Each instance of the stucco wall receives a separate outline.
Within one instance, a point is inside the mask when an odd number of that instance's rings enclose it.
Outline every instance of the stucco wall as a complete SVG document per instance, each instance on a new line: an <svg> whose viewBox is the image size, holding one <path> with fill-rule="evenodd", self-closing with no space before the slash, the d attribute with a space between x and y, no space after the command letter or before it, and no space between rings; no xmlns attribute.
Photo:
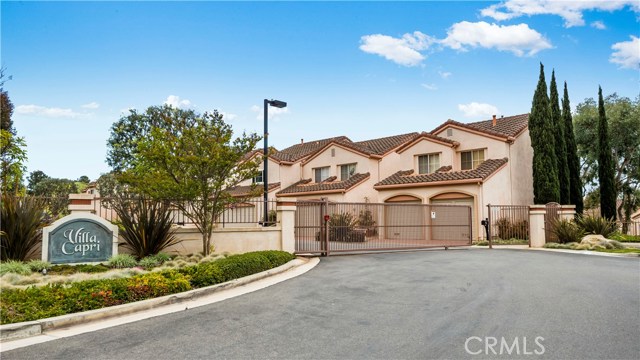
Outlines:
<svg viewBox="0 0 640 360"><path fill-rule="evenodd" d="M405 149L402 153L392 153L384 157L380 163L380 181L388 177L401 170L414 170L417 175L418 172L418 164L417 155L440 153L440 166L452 165L455 158L455 152L451 147L423 139L409 148Z"/></svg>
<svg viewBox="0 0 640 360"><path fill-rule="evenodd" d="M213 252L218 253L228 252L231 253L243 253L252 251L269 250L282 250L281 237L281 228L277 226L275 227L228 228L220 229L214 229L212 236L212 242L214 246ZM187 226L179 229L176 236L182 241L164 251L171 254L188 254L197 253L202 251L202 236L196 228L191 226Z"/></svg>
<svg viewBox="0 0 640 360"><path fill-rule="evenodd" d="M453 166L453 170L460 170L461 168L460 152L472 150L486 149L485 154L485 159L498 159L508 157L508 147L506 147L504 141L493 139L489 137L477 134L457 128L452 128L452 135L447 137L447 127L438 132L436 135L456 141L461 144L455 149L457 153Z"/></svg>
<svg viewBox="0 0 640 360"><path fill-rule="evenodd" d="M374 178L377 177L377 166L375 166L369 158L336 145L332 145L319 154L308 162L303 165L302 174L302 179L314 179L314 169L329 166L329 176L337 176L340 181L340 165L356 163L356 173L365 173L369 172ZM331 155L333 151L334 156Z"/></svg>
<svg viewBox="0 0 640 360"><path fill-rule="evenodd" d="M512 197L513 205L528 205L533 204L533 176L532 172L533 154L529 132L528 128L526 131L521 134L511 146L510 150L511 154L510 158L511 174Z"/></svg>

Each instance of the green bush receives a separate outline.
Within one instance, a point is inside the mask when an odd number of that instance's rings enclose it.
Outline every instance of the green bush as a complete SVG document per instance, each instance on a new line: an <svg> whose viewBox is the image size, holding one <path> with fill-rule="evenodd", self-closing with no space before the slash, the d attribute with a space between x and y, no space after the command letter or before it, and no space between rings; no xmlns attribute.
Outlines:
<svg viewBox="0 0 640 360"><path fill-rule="evenodd" d="M141 259L138 264L142 267L147 270L149 270L160 265L161 265L161 261L157 258L154 256L148 256Z"/></svg>
<svg viewBox="0 0 640 360"><path fill-rule="evenodd" d="M612 234L607 238L621 242L640 242L640 236L634 235L623 234L618 232L616 232Z"/></svg>
<svg viewBox="0 0 640 360"><path fill-rule="evenodd" d="M27 263L27 266L34 272L41 272L45 269L47 270L51 269L52 265L52 264L46 261L40 260L32 260Z"/></svg>
<svg viewBox="0 0 640 360"><path fill-rule="evenodd" d="M48 225L48 221L46 213L46 205L42 199L34 197L20 197L6 194L1 197L0 226L0 258L4 260L19 260L23 261L33 254L42 239L42 227Z"/></svg>
<svg viewBox="0 0 640 360"><path fill-rule="evenodd" d="M162 252L155 254L154 256L161 264L171 260L172 258L170 255Z"/></svg>
<svg viewBox="0 0 640 360"><path fill-rule="evenodd" d="M528 221L526 220L512 222L507 217L496 220L495 225L497 228L497 235L499 239L507 240L515 238L516 239L528 240Z"/></svg>
<svg viewBox="0 0 640 360"><path fill-rule="evenodd" d="M68 275L81 272L82 273L99 273L108 271L111 268L101 264L80 264L76 265L63 264L59 265L54 265L48 270L48 274L54 275Z"/></svg>
<svg viewBox="0 0 640 360"><path fill-rule="evenodd" d="M129 268L137 266L138 264L136 260L132 255L126 254L120 254L113 256L109 259L108 263L110 267L115 268Z"/></svg>
<svg viewBox="0 0 640 360"><path fill-rule="evenodd" d="M604 236L606 239L610 235L616 231L617 227L615 221L601 217L589 216L580 216L576 218L576 222L583 230L587 234L598 234Z"/></svg>
<svg viewBox="0 0 640 360"><path fill-rule="evenodd" d="M131 250L134 255L139 259L152 255L158 254L162 250L179 242L175 235L176 228L172 228L173 218L170 206L166 203L144 198L137 198L135 199L119 199L112 204L120 220L120 234L125 242L124 247Z"/></svg>
<svg viewBox="0 0 640 360"><path fill-rule="evenodd" d="M187 266L180 269L172 269L148 273L127 278L91 280L66 284L52 284L37 287L33 286L26 289L8 289L3 291L0 306L0 319L3 324L34 320L121 304L186 291L196 287L209 286L270 269L281 265L296 257L282 251L266 251L234 255L218 260Z"/></svg>
<svg viewBox="0 0 640 360"><path fill-rule="evenodd" d="M577 242L579 243L584 235L584 231L574 221L565 219L555 220L552 224L550 231L558 238L558 242L563 243Z"/></svg>
<svg viewBox="0 0 640 360"><path fill-rule="evenodd" d="M21 275L30 275L32 272L28 265L20 261L11 260L0 262L0 275L7 273L15 273Z"/></svg>

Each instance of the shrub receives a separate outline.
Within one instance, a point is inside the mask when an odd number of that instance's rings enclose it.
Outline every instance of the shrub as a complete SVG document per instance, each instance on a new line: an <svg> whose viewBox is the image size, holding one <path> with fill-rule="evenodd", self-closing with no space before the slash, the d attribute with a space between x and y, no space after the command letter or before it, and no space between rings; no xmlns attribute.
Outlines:
<svg viewBox="0 0 640 360"><path fill-rule="evenodd" d="M590 234L598 234L603 236L606 238L613 233L617 228L616 223L612 220L601 217L589 216L579 216L576 220L577 224L582 228L585 233Z"/></svg>
<svg viewBox="0 0 640 360"><path fill-rule="evenodd" d="M580 242L584 235L584 231L574 222L572 220L560 219L552 222L550 231L558 238L558 242L563 243Z"/></svg>
<svg viewBox="0 0 640 360"><path fill-rule="evenodd" d="M32 272L28 265L20 261L11 260L7 261L0 262L0 275L7 273L13 273L21 275L28 275L32 273Z"/></svg>
<svg viewBox="0 0 640 360"><path fill-rule="evenodd" d="M636 235L620 234L622 233L616 232L612 234L607 238L621 242L640 242L640 236Z"/></svg>
<svg viewBox="0 0 640 360"><path fill-rule="evenodd" d="M162 250L179 242L175 235L175 228L172 227L173 219L168 203L142 198L136 199L121 199L114 202L113 206L120 220L120 224L121 230L120 234L125 242L124 247L130 249L137 258L141 259L147 256L156 254L162 251Z"/></svg>
<svg viewBox="0 0 640 360"><path fill-rule="evenodd" d="M48 274L55 275L68 275L76 273L96 273L105 272L111 269L103 264L80 264L76 265L62 264L60 265L53 265L48 272Z"/></svg>
<svg viewBox="0 0 640 360"><path fill-rule="evenodd" d="M52 264L46 261L40 260L32 260L27 263L27 266L34 272L41 272L45 269L49 270L52 266Z"/></svg>
<svg viewBox="0 0 640 360"><path fill-rule="evenodd" d="M526 220L511 222L509 218L504 217L496 220L495 225L497 228L497 236L501 239L506 240L514 238L519 239L528 240L528 221Z"/></svg>
<svg viewBox="0 0 640 360"><path fill-rule="evenodd" d="M159 253L153 256L161 263L164 263L171 260L172 258L171 256L165 253L159 252L161 253Z"/></svg>
<svg viewBox="0 0 640 360"><path fill-rule="evenodd" d="M148 256L146 257L141 259L137 264L147 270L149 270L160 265L161 265L161 263L157 257L153 256Z"/></svg>
<svg viewBox="0 0 640 360"><path fill-rule="evenodd" d="M120 254L113 256L110 258L108 263L110 267L115 268L128 268L133 267L138 265L136 260L132 255L126 254Z"/></svg>
<svg viewBox="0 0 640 360"><path fill-rule="evenodd" d="M4 260L24 260L33 254L37 246L41 243L42 235L41 229L48 224L44 201L41 199L33 197L20 197L4 194L1 199L0 224L1 228L0 239L0 257Z"/></svg>
<svg viewBox="0 0 640 360"><path fill-rule="evenodd" d="M370 209L360 210L358 217L357 223L359 227L366 229L366 236L373 236L377 235L378 231L376 224L376 222Z"/></svg>

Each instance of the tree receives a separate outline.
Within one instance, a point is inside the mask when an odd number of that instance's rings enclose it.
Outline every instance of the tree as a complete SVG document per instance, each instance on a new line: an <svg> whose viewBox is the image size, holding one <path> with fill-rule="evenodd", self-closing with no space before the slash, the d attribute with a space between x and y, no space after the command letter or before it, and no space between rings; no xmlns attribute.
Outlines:
<svg viewBox="0 0 640 360"><path fill-rule="evenodd" d="M552 121L546 84L543 65L541 62L539 80L534 94L531 113L529 119L529 127L532 149L533 147L533 174L534 202L538 204L542 204L550 202L560 202L557 162L555 151L555 144L554 125Z"/></svg>
<svg viewBox="0 0 640 360"><path fill-rule="evenodd" d="M600 186L600 200L601 216L610 219L616 220L616 192L614 166L612 156L612 150L608 133L608 126L601 87L599 87L598 96L598 112L599 116L598 127L598 175Z"/></svg>
<svg viewBox="0 0 640 360"><path fill-rule="evenodd" d="M78 193L78 188L75 181L68 179L52 178L48 177L40 181L34 186L33 195L36 196L46 198L48 206L48 210L52 216L57 217L68 214L68 210L69 200L68 195L71 194Z"/></svg>
<svg viewBox="0 0 640 360"><path fill-rule="evenodd" d="M31 195L35 194L35 187L42 181L46 179L51 178L50 177L40 170L36 170L36 171L31 172L27 180L28 181L27 188L27 193Z"/></svg>
<svg viewBox="0 0 640 360"><path fill-rule="evenodd" d="M550 103L552 120L554 128L555 140L555 150L557 159L558 177L560 196L560 204L570 204L570 183L567 156L567 148L565 140L566 136L564 129L565 125L562 120L562 116L559 104L559 96L555 76L555 71L552 71L552 75L550 87Z"/></svg>
<svg viewBox="0 0 640 360"><path fill-rule="evenodd" d="M90 182L90 180L88 176L84 175L82 176L81 176L75 181L77 182L81 182L87 184L91 183Z"/></svg>
<svg viewBox="0 0 640 360"><path fill-rule="evenodd" d="M14 193L20 193L24 191L24 187L22 183L23 174L26 170L25 163L27 159L26 146L24 139L13 134L9 131L2 129L0 133L0 189L3 194Z"/></svg>
<svg viewBox="0 0 640 360"><path fill-rule="evenodd" d="M166 105L161 107L151 107L142 115L134 111L114 124L108 145L109 149L108 161L116 173L118 179L143 194L156 199L171 200L173 206L184 212L187 217L192 220L202 235L203 253L209 255L211 248L211 237L216 217L223 212L228 204L237 201L225 190L257 175L260 159L246 160L245 155L254 149L260 137L255 134L245 135L233 139L232 127L223 121L223 116L216 111L200 115L191 110L177 109Z"/></svg>
<svg viewBox="0 0 640 360"><path fill-rule="evenodd" d="M564 133L566 141L567 157L567 168L569 172L569 191L569 204L576 205L576 214L582 214L584 206L583 201L582 182L580 178L580 162L577 153L577 148L574 131L569 97L567 87L566 81L564 84L564 91L562 103L562 116L564 124Z"/></svg>
<svg viewBox="0 0 640 360"><path fill-rule="evenodd" d="M5 68L0 68L0 129L10 132L12 135L16 135L15 128L14 130L12 119L11 119L14 107L12 103L9 98L8 92L5 91L3 87L6 81L5 78ZM11 80L11 76L9 76L7 80Z"/></svg>

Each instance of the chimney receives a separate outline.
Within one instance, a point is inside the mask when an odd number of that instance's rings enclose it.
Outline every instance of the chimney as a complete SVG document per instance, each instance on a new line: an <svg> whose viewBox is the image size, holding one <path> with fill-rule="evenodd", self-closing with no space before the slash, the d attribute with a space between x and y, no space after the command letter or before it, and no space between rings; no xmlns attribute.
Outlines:
<svg viewBox="0 0 640 360"><path fill-rule="evenodd" d="M302 137L301 140L300 144L304 144L304 140Z"/></svg>
<svg viewBox="0 0 640 360"><path fill-rule="evenodd" d="M494 127L496 126L497 118L496 120L496 115L493 115L492 124L493 128Z"/></svg>

